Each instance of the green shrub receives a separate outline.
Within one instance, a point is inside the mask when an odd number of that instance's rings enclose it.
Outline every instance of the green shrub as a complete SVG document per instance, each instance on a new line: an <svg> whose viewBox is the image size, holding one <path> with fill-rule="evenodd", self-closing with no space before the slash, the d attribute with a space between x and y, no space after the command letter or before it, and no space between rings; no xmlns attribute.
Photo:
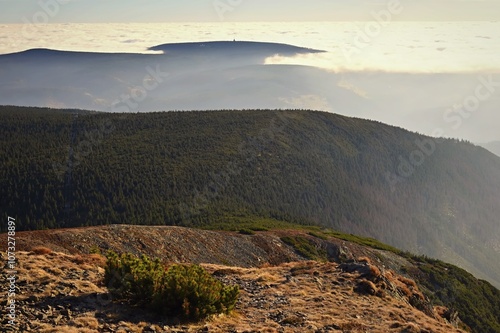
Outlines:
<svg viewBox="0 0 500 333"><path fill-rule="evenodd" d="M249 227L250 230L258 232L259 231L263 232L271 230L269 228L262 226L256 225L258 226L253 226Z"/></svg>
<svg viewBox="0 0 500 333"><path fill-rule="evenodd" d="M411 272L418 283L419 283L430 292L429 298L436 304L443 304L447 307L457 310L461 320L475 332L488 333L496 333L500 332L500 291L486 281L479 280L466 271L453 265L423 256L413 256L412 258L418 266L417 272Z"/></svg>
<svg viewBox="0 0 500 333"><path fill-rule="evenodd" d="M325 250L317 248L314 242L306 237L300 236L288 236L280 238L284 243L293 247L297 253L308 259L312 260L323 261L327 261L327 254Z"/></svg>
<svg viewBox="0 0 500 333"><path fill-rule="evenodd" d="M96 245L92 245L90 249L89 248L89 253L92 254L102 254L100 248Z"/></svg>
<svg viewBox="0 0 500 333"><path fill-rule="evenodd" d="M238 232L241 234L246 235L255 235L255 232L253 230L247 229L242 229Z"/></svg>
<svg viewBox="0 0 500 333"><path fill-rule="evenodd" d="M133 303L147 306L160 314L191 320L199 320L218 313L228 313L233 310L239 293L238 286L225 286L219 281L214 278L201 267L197 265L172 265L167 269L157 260L152 260L145 256L138 258L129 253L119 255L110 251L107 256L107 262L104 281L112 295L118 298L128 300Z"/></svg>
<svg viewBox="0 0 500 333"><path fill-rule="evenodd" d="M312 236L323 240L327 240L329 238L323 234L317 232L311 231L307 233Z"/></svg>

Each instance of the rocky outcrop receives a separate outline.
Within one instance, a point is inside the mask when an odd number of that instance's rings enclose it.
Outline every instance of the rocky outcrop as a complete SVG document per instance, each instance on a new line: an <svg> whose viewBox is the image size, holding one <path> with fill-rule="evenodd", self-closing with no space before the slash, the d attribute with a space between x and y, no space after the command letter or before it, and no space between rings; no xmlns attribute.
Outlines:
<svg viewBox="0 0 500 333"><path fill-rule="evenodd" d="M166 262L183 263L207 263L243 267L253 267L265 265L276 265L288 262L306 260L294 248L284 243L281 238L288 236L299 236L308 239L318 250L326 255L325 259L329 261L342 262L364 256L369 257L379 265L388 269L399 270L401 266L409 265L406 260L390 252L377 250L331 237L327 239L319 238L308 234L304 231L290 230L274 230L263 232L256 232L252 235L244 235L237 232L215 231L178 227L160 226L108 225L110 226L64 229L44 230L16 233L16 250L21 251L29 251L33 248L39 246L47 247L54 251L70 254L88 254L96 251L104 253L108 250L112 250L116 252L130 252L137 255L141 254L160 259ZM5 243L1 243L0 249L5 250Z"/></svg>

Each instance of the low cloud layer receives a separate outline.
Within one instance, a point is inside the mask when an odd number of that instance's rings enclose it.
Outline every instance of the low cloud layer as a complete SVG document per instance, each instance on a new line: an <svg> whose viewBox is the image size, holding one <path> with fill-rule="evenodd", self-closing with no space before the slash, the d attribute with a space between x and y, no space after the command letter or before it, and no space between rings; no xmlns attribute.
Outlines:
<svg viewBox="0 0 500 333"><path fill-rule="evenodd" d="M469 22L439 23L392 22L372 31L370 37L362 34L376 26L365 23L339 22L335 23L297 23L291 28L289 23L230 24L211 23L203 24L108 24L104 25L74 24L37 25L33 27L5 25L0 30L0 54L36 48L125 54L31 53L32 58L13 55L0 56L0 104L80 108L108 111L136 112L140 111L244 108L301 108L318 109L353 116L374 119L430 135L463 138L477 143L500 140L496 124L500 123L500 42L500 23ZM292 55L286 52L257 53L247 49L236 56L223 52L215 57L189 52L183 56L149 50L152 46L168 42L207 41L211 40L277 42L328 51L323 53L303 53Z"/></svg>
<svg viewBox="0 0 500 333"><path fill-rule="evenodd" d="M386 22L334 22L296 23L292 26L288 23L190 23L132 24L59 24L37 25L2 25L0 31L0 54L22 51L34 48L46 48L62 50L111 52L153 53L147 49L152 46L167 43L219 40L242 40L283 43L329 51L323 54L303 55L295 57L271 57L266 62L270 64L297 64L319 67L335 71L380 71L426 73L491 71L500 70L500 23L486 22L450 22L446 23L424 22L405 22L390 21Z"/></svg>
<svg viewBox="0 0 500 333"><path fill-rule="evenodd" d="M456 73L430 74L426 73L356 72L336 72L311 66L262 64L269 55L294 48L273 44L274 51L264 47L248 48L246 43L228 42L221 49L208 52L193 52L191 46L183 51L163 54L118 54L66 52L38 50L0 56L0 104L22 105L88 109L112 112L125 112L267 108L293 108L321 110L381 121L430 135L462 138L477 142L500 140L497 125L500 121L500 71L496 74L476 73L472 74ZM193 46L203 49L202 43ZM242 45L244 52L238 51Z"/></svg>

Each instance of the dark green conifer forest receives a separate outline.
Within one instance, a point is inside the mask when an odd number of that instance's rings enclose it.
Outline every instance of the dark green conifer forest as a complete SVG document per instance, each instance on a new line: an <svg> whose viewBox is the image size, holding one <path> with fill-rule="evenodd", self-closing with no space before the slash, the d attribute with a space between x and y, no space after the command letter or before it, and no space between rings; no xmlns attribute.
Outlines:
<svg viewBox="0 0 500 333"><path fill-rule="evenodd" d="M235 225L250 219L271 219L302 224L314 224L340 231L372 237L406 250L439 258L456 264L500 287L499 247L500 185L500 158L479 147L463 141L431 138L377 122L346 117L329 113L298 110L263 110L119 114L0 106L0 159L1 211L16 218L18 230L90 226L121 223L129 224L207 227L214 224Z"/></svg>

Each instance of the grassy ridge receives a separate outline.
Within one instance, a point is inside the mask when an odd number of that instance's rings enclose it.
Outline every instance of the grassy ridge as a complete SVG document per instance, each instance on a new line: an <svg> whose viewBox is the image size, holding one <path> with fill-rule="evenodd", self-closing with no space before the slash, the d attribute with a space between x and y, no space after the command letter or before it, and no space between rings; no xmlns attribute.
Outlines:
<svg viewBox="0 0 500 333"><path fill-rule="evenodd" d="M79 113L46 109L0 107L0 128L4 134L0 139L0 158L2 165L0 176L1 209L17 218L19 230L112 224L177 225L209 228L213 225L236 225L235 230L245 229L245 219L262 219L263 227L281 221L299 224L313 224L347 233L371 237L396 247L434 257L445 258L500 286L500 266L490 264L499 258L492 245L498 243L498 216L500 212L500 158L468 143L451 140L432 140L435 150L406 177L401 177L396 184L387 181L387 174L398 174L400 159L407 160L420 149L418 143L426 142L428 147L430 138L376 122L357 119L327 113L298 110L277 111L261 110L206 112L176 112L135 114Z"/></svg>

